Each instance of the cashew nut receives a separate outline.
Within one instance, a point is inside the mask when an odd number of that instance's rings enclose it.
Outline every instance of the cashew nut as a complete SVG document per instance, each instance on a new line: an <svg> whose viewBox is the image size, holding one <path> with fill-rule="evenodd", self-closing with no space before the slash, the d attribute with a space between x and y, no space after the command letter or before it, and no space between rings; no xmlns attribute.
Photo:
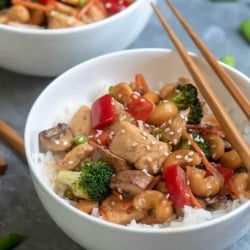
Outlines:
<svg viewBox="0 0 250 250"><path fill-rule="evenodd" d="M219 161L221 165L232 169L236 169L240 167L242 163L242 161L240 157L236 151L237 150L233 149L229 151L224 153L220 158Z"/></svg>
<svg viewBox="0 0 250 250"><path fill-rule="evenodd" d="M219 178L215 175L211 175L207 176L205 175L207 174L205 170L202 170L195 167L193 167L192 170L189 180L191 189L194 194L200 197L207 197L216 195L220 190L221 188L221 182Z"/></svg>
<svg viewBox="0 0 250 250"><path fill-rule="evenodd" d="M104 219L111 222L119 224L127 224L132 220L140 221L140 220L144 219L147 214L145 211L141 211L136 209L133 207L130 199L124 199L124 198L121 200L116 197L117 196L111 195L110 195L101 203L100 208L100 213L103 218Z"/></svg>
<svg viewBox="0 0 250 250"><path fill-rule="evenodd" d="M176 116L178 112L178 108L177 107L174 103L168 102L163 102L159 104L158 104L153 110L147 121L147 123L158 126L162 125L164 122L168 122L168 121Z"/></svg>
<svg viewBox="0 0 250 250"><path fill-rule="evenodd" d="M187 165L191 166L195 166L200 164L201 163L201 159L199 155L197 153L192 150L186 149L179 149L172 152L172 153L168 155L164 163L164 166L173 165L173 164L177 164L181 166L187 166Z"/></svg>
<svg viewBox="0 0 250 250"><path fill-rule="evenodd" d="M133 92L133 91L127 83L123 82L120 83L114 86L112 93L113 97L118 101L121 103L126 104L131 100L131 95Z"/></svg>
<svg viewBox="0 0 250 250"><path fill-rule="evenodd" d="M234 174L232 181L232 189L235 195L239 198L240 195L242 195L249 199L250 199L250 181L249 174L247 173L240 173L235 175Z"/></svg>
<svg viewBox="0 0 250 250"><path fill-rule="evenodd" d="M147 92L142 96L151 102L153 104L157 104L160 100L160 99L159 95L152 91L148 91L150 92Z"/></svg>
<svg viewBox="0 0 250 250"><path fill-rule="evenodd" d="M165 194L162 193L156 190L147 190L140 193L133 198L133 205L137 210L141 211L148 211L148 212L152 211L157 221L160 223L164 222L172 218L173 212L172 202L167 199Z"/></svg>
<svg viewBox="0 0 250 250"><path fill-rule="evenodd" d="M177 85L178 84L175 83L171 84L165 84L160 90L160 94L159 92L161 99L164 99L173 95L174 93L175 95L175 89Z"/></svg>
<svg viewBox="0 0 250 250"><path fill-rule="evenodd" d="M224 153L225 149L225 144L223 139L217 135L207 135L205 136L204 136L208 143L210 147L210 150L212 159L216 160L220 158Z"/></svg>

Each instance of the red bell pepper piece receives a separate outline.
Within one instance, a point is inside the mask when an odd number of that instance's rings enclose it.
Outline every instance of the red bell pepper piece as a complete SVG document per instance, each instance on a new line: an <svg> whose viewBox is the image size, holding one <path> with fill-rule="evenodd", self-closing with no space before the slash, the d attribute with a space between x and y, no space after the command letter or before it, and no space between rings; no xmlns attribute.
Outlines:
<svg viewBox="0 0 250 250"><path fill-rule="evenodd" d="M90 138L90 140L100 145L105 146L109 146L111 140L110 137L110 131L108 130L95 130L91 133Z"/></svg>
<svg viewBox="0 0 250 250"><path fill-rule="evenodd" d="M95 129L102 129L110 125L114 122L116 117L115 113L115 109L113 105L113 103L112 96L109 94L104 94L106 95L102 96L93 102L91 109L92 127Z"/></svg>
<svg viewBox="0 0 250 250"><path fill-rule="evenodd" d="M225 183L228 183L231 178L232 178L234 174L234 170L226 167L220 166L218 166L217 169L222 176L223 176Z"/></svg>
<svg viewBox="0 0 250 250"><path fill-rule="evenodd" d="M226 167L218 166L217 169L220 174L221 174L224 179L224 185L226 190L230 193L232 192L232 186L230 185L232 185L231 181L232 183L232 178L234 174L234 170Z"/></svg>
<svg viewBox="0 0 250 250"><path fill-rule="evenodd" d="M52 4L57 0L39 0L38 2L43 5L46 5L51 3Z"/></svg>
<svg viewBox="0 0 250 250"><path fill-rule="evenodd" d="M146 121L151 113L153 109L153 105L150 101L143 97L137 94L132 93L134 94L131 95L131 99L130 101L126 106L128 112L137 120L139 120Z"/></svg>
<svg viewBox="0 0 250 250"><path fill-rule="evenodd" d="M190 197L186 180L185 176L185 172L179 165L175 164L174 165L166 166L164 169L163 175L164 179L166 182L166 187L170 196L171 201L172 200L174 208L177 209L181 209L186 205L191 206L192 204Z"/></svg>
<svg viewBox="0 0 250 250"><path fill-rule="evenodd" d="M131 3L131 1L129 0L103 0L103 2L105 6L105 7L110 14L115 14L123 10L128 7Z"/></svg>

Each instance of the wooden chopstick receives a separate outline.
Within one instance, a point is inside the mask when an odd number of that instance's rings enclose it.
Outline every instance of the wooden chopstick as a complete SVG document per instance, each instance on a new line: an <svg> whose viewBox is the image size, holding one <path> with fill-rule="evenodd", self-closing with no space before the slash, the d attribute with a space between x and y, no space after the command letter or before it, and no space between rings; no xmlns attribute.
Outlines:
<svg viewBox="0 0 250 250"><path fill-rule="evenodd" d="M224 85L228 90L241 108L249 120L250 118L250 103L246 96L242 93L238 86L235 83L227 72L218 62L214 56L202 41L183 17L180 13L169 0L165 0L170 8L180 22L200 51L206 60L213 70L217 75Z"/></svg>
<svg viewBox="0 0 250 250"><path fill-rule="evenodd" d="M25 157L25 153L24 142L23 137L9 125L5 122L2 120L0 120L0 137L4 139L11 147L23 157Z"/></svg>
<svg viewBox="0 0 250 250"><path fill-rule="evenodd" d="M202 74L198 67L195 63L192 58L188 53L186 49L170 26L154 3L150 3L153 9L171 39L183 61L194 80L199 90L206 101L219 122L222 125L227 138L236 151L237 151L246 167L250 172L250 151L248 146L244 140L241 134L231 118L214 92L207 81Z"/></svg>

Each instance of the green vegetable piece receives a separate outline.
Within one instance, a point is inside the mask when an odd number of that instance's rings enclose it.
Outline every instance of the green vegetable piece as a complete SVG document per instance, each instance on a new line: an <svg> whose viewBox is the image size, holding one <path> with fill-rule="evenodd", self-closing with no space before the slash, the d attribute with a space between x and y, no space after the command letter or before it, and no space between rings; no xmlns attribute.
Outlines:
<svg viewBox="0 0 250 250"><path fill-rule="evenodd" d="M250 17L249 19L245 19L245 20L241 22L240 27L240 32L241 34L249 44L250 42Z"/></svg>
<svg viewBox="0 0 250 250"><path fill-rule="evenodd" d="M198 145L201 149L206 157L209 159L211 156L210 148L209 144L205 138L200 134L192 130L191 130L186 131L190 134L193 139ZM177 146L178 149L193 149L191 145L188 140L184 137L182 136L178 145Z"/></svg>
<svg viewBox="0 0 250 250"><path fill-rule="evenodd" d="M0 0L0 10L7 8L11 6L11 0Z"/></svg>
<svg viewBox="0 0 250 250"><path fill-rule="evenodd" d="M79 5L78 3L79 7L83 7L87 2L87 0L79 0Z"/></svg>
<svg viewBox="0 0 250 250"><path fill-rule="evenodd" d="M72 192L75 197L83 199L99 201L103 200L106 196L110 194L110 189L109 185L111 180L111 178L114 172L112 167L108 164L102 161L97 161L95 162L90 160L86 162L81 166L81 170L77 171L61 170L58 174L56 180L57 183L64 184L68 185Z"/></svg>
<svg viewBox="0 0 250 250"><path fill-rule="evenodd" d="M80 144L84 144L88 142L88 137L84 136L77 136L72 139L72 144L75 146Z"/></svg>
<svg viewBox="0 0 250 250"><path fill-rule="evenodd" d="M20 243L22 239L21 235L18 233L9 233L9 234L1 238L0 239L0 250L8 250L12 249L12 248Z"/></svg>
<svg viewBox="0 0 250 250"><path fill-rule="evenodd" d="M113 96L114 92L114 88L116 88L114 86L110 86L108 89L108 93Z"/></svg>
<svg viewBox="0 0 250 250"><path fill-rule="evenodd" d="M189 108L190 110L187 123L192 124L199 124L203 115L203 111L201 103L198 97L198 92L196 88L193 84L189 83L187 84L183 84L185 85L179 84L176 88L176 93L177 94L172 97L167 99L169 101L173 103L177 106L179 110L185 110Z"/></svg>
<svg viewBox="0 0 250 250"><path fill-rule="evenodd" d="M220 58L220 61L232 67L235 67L236 65L235 58L231 55L227 54L229 55L225 55Z"/></svg>

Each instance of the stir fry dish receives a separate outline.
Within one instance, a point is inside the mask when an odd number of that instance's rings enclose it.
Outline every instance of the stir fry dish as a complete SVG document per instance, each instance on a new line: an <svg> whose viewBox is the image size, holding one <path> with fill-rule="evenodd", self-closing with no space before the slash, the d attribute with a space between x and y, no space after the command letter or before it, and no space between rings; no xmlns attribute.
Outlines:
<svg viewBox="0 0 250 250"><path fill-rule="evenodd" d="M99 21L109 17L122 11L132 4L134 0L40 0L36 2L28 0L0 0L0 24L5 24L13 26L17 26L31 28L56 29L80 26Z"/></svg>
<svg viewBox="0 0 250 250"><path fill-rule="evenodd" d="M195 85L185 78L181 77L175 83L165 84L158 90L151 90L143 74L138 74L129 82L121 82L109 87L106 93L97 97L91 105L83 104L73 115L68 123L57 123L55 127L49 128L40 132L39 137L40 148L44 155L49 152L53 155L54 164L48 166L55 169L55 187L63 190L62 197L67 200L74 206L85 213L91 214L96 213L104 220L118 224L127 225L133 221L142 224L151 225L168 223L182 217L184 208L191 207L198 210L215 211L224 206L227 202L237 200L241 197L250 198L250 191L249 174L236 151L227 140L222 128L198 91Z"/></svg>

